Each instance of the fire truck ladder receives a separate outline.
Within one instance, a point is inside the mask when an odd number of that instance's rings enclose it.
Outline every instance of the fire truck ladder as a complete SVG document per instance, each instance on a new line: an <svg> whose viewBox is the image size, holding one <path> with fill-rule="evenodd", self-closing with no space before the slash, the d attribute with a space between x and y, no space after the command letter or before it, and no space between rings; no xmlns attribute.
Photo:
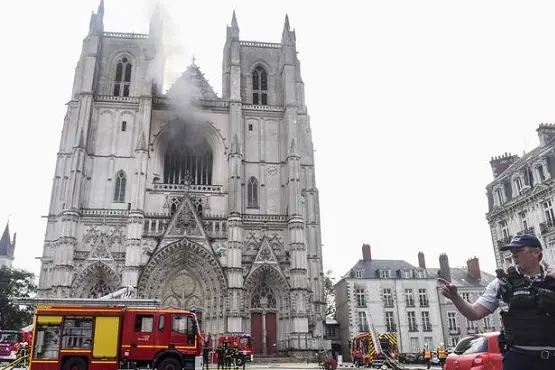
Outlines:
<svg viewBox="0 0 555 370"><path fill-rule="evenodd" d="M373 320L372 315L367 315L369 318L369 326L370 332L376 353L381 355L385 359L382 367L380 368L384 369L384 367L396 370L407 370L407 368L402 366L398 361L390 357L384 352L379 339L377 331L375 330L375 326Z"/></svg>
<svg viewBox="0 0 555 370"><path fill-rule="evenodd" d="M43 305L53 305L57 304L99 306L117 306L140 307L156 308L160 307L161 302L157 299L134 299L130 298L134 292L134 288L130 286L126 286L114 292L99 298L50 298L46 297L42 298L16 297L11 300L13 304L34 306Z"/></svg>

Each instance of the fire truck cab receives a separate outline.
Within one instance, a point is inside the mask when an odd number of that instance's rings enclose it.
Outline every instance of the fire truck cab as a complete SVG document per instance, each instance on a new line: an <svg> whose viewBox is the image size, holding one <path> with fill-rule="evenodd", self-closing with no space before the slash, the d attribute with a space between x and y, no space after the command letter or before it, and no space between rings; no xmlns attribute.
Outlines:
<svg viewBox="0 0 555 370"><path fill-rule="evenodd" d="M0 362L7 362L12 361L16 359L16 354L19 347L20 337L20 333L16 330L0 330Z"/></svg>
<svg viewBox="0 0 555 370"><path fill-rule="evenodd" d="M146 368L162 370L200 370L202 366L202 342L195 313L190 311L173 309L145 308L111 305L109 301L100 301L101 305L90 306L84 305L48 305L38 306L36 310L29 370L115 370L120 368L131 369Z"/></svg>

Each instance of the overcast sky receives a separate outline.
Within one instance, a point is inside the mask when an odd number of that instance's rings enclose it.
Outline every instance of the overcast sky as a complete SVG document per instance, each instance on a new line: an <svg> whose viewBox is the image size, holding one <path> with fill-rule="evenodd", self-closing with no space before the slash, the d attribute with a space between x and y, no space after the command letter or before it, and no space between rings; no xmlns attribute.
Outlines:
<svg viewBox="0 0 555 370"><path fill-rule="evenodd" d="M535 130L540 123L555 121L555 2L408 0L363 1L319 2L285 0L272 2L250 1L163 1L173 19L172 43L178 46L167 69L169 80L186 68L192 55L217 92L221 93L221 66L226 27L235 8L243 40L279 42L286 12L295 31L315 145L317 184L319 188L325 269L332 269L337 277L344 274L360 258L362 243L369 242L375 259L403 259L416 265L418 251L424 251L429 266L438 266L438 254L447 252L452 266L463 266L469 257L478 256L483 269L492 272L495 267L492 243L485 216L487 209L485 187L492 179L489 158L507 151L520 154L539 145ZM10 229L18 233L15 266L39 272L45 227L53 175L63 121L72 86L74 71L89 24L91 10L96 10L99 0L18 0L3 5L2 35L3 96L0 100L2 115L0 222L5 223L10 215ZM154 0L106 0L105 30L125 32L148 32L148 14Z"/></svg>

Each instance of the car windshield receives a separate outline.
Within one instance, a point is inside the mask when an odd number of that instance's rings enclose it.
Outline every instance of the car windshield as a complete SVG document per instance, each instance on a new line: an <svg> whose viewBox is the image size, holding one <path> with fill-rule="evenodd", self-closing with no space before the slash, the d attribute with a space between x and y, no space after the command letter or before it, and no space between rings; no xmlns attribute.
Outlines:
<svg viewBox="0 0 555 370"><path fill-rule="evenodd" d="M470 337L462 339L457 345L453 352L458 355L468 354L483 353L488 352L488 346L487 337L477 336L475 337Z"/></svg>
<svg viewBox="0 0 555 370"><path fill-rule="evenodd" d="M17 338L17 337L16 333L0 333L0 343L12 343L16 342Z"/></svg>

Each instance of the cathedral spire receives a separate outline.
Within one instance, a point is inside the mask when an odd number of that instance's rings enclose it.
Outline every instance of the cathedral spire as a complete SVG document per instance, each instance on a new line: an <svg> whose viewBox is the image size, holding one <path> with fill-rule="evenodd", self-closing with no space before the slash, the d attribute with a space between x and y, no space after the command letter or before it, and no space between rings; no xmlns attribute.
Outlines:
<svg viewBox="0 0 555 370"><path fill-rule="evenodd" d="M158 40L162 40L163 30L163 23L162 10L158 1L154 10L150 18L149 31L150 36Z"/></svg>
<svg viewBox="0 0 555 370"><path fill-rule="evenodd" d="M104 16L104 0L100 0L99 6L98 7L97 14L102 17Z"/></svg>
<svg viewBox="0 0 555 370"><path fill-rule="evenodd" d="M0 257L7 257L13 259L14 248L14 244L11 240L9 228L9 220L5 227L4 231L0 239ZM14 241L15 243L15 233L14 235Z"/></svg>
<svg viewBox="0 0 555 370"><path fill-rule="evenodd" d="M93 10L91 15L89 27L89 35L97 35L102 33L104 29L103 21L104 13L104 0L100 0L99 6L98 6L96 15Z"/></svg>
<svg viewBox="0 0 555 370"><path fill-rule="evenodd" d="M238 39L240 30L238 24L237 18L236 15L235 10L233 10L231 25L231 37L234 38Z"/></svg>
<svg viewBox="0 0 555 370"><path fill-rule="evenodd" d="M288 14L286 14L282 33L282 44L288 45L292 43L293 39L292 40L292 36Z"/></svg>

